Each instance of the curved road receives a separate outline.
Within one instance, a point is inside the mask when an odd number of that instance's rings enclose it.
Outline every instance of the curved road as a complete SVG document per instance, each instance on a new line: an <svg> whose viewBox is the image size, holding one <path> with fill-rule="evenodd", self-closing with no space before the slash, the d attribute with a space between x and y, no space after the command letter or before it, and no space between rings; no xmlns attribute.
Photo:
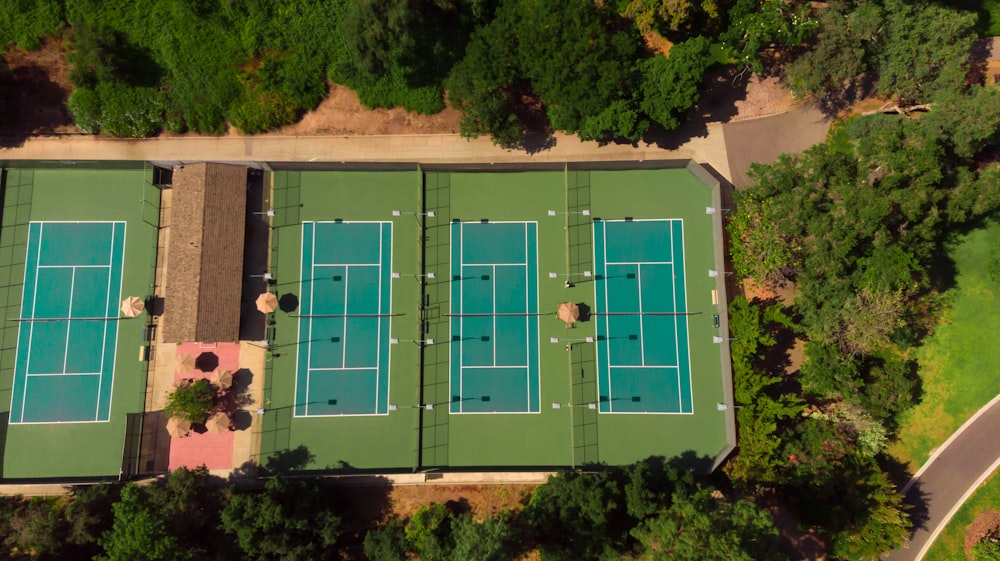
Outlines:
<svg viewBox="0 0 1000 561"><path fill-rule="evenodd" d="M883 557L888 561L920 561L937 536L961 505L989 475L1000 466L1000 440L997 436L997 429L1000 425L1000 396L996 397L954 433L930 458L907 485L904 489L906 501L925 514L925 522L914 531L909 542L904 548L895 550Z"/></svg>

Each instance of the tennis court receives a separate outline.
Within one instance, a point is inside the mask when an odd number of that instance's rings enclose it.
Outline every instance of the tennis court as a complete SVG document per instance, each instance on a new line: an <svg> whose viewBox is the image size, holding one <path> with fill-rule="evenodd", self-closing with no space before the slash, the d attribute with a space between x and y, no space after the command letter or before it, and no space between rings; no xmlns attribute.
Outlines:
<svg viewBox="0 0 1000 561"><path fill-rule="evenodd" d="M298 350L294 409L296 416L383 415L388 413L392 229L392 222L306 222L302 224L302 245L300 303L298 322Z"/></svg>
<svg viewBox="0 0 1000 561"><path fill-rule="evenodd" d="M692 413L691 378L683 242L683 222L679 220L627 220L594 221L594 242L599 406L601 413Z"/></svg>
<svg viewBox="0 0 1000 561"><path fill-rule="evenodd" d="M468 222L454 221L451 225L451 319L450 380L452 413L539 413L539 390L537 224L533 222Z"/></svg>
<svg viewBox="0 0 1000 561"><path fill-rule="evenodd" d="M118 330L118 305L121 295L122 274L126 228L126 222L30 222L29 229L10 418L10 423L45 423L96 422L109 420Z"/></svg>

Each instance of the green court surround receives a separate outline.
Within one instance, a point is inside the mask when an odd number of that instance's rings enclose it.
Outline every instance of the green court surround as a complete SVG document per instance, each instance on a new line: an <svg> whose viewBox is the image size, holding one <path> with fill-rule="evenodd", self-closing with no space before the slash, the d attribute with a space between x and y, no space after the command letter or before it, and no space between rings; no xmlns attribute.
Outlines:
<svg viewBox="0 0 1000 561"><path fill-rule="evenodd" d="M125 221L127 232L120 293L146 298L151 290L155 265L159 191L151 185L151 176L140 162L125 166L109 165L107 169L60 167L6 168L4 172L2 229L0 235L0 303L5 318L20 318L28 226L30 221ZM18 333L18 322L6 321L0 327L0 409L4 417L2 478L9 479L117 478L122 468L127 416L141 414L144 407L147 363L138 360L138 349L144 344L145 320L145 315L120 322L114 359L114 379L110 400L110 413L108 422L45 424L8 424Z"/></svg>
<svg viewBox="0 0 1000 561"><path fill-rule="evenodd" d="M712 340L726 330L724 283L707 272L722 267L721 213L708 213L705 208L720 206L719 186L703 169L688 162L651 162L624 164L549 164L537 166L475 168L438 166L428 169L295 170L292 165L273 173L272 273L281 296L297 297L301 263L301 223L309 221L392 221L392 269L405 275L392 281L392 338L414 342L390 347L389 402L394 405L387 415L301 418L293 416L297 327L294 314L278 312L273 330L273 358L265 380L265 416L261 442L261 463L266 466L296 460L295 468L310 470L522 469L629 463L648 456L683 457L691 466L707 470L735 446L732 410L716 407L732 401L727 346ZM574 302L596 310L594 281L581 275L594 269L592 218L682 219L690 354L690 415L601 414L587 405L598 400L597 363L594 345L581 342L597 335L595 321L579 322L570 330L554 316L559 302ZM453 220L537 223L537 256L539 405L537 413L452 414L452 283L451 225ZM564 287L565 274L575 275L572 287ZM433 338L434 345L418 344Z"/></svg>

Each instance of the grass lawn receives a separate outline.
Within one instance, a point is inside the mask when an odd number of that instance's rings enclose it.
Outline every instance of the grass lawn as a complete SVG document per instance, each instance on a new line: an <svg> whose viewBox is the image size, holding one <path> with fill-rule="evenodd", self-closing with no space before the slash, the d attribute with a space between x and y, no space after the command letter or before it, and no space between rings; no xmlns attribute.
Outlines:
<svg viewBox="0 0 1000 561"><path fill-rule="evenodd" d="M951 248L950 257L954 260L957 273L956 285L948 294L950 304L934 334L916 352L923 389L922 401L903 416L897 439L890 448L890 452L901 461L909 462L914 472L927 460L932 450L940 445L975 412L1000 392L1000 377L995 376L995 357L985 350L995 347L995 334L1000 328L1000 315L995 312L1000 289L996 280L1000 272L1000 224L993 224L966 236Z"/></svg>
<svg viewBox="0 0 1000 561"><path fill-rule="evenodd" d="M967 526L972 523L981 512L990 509L1000 509L1000 477L995 473L970 497L958 511L924 557L924 561L966 561L964 550L964 541Z"/></svg>

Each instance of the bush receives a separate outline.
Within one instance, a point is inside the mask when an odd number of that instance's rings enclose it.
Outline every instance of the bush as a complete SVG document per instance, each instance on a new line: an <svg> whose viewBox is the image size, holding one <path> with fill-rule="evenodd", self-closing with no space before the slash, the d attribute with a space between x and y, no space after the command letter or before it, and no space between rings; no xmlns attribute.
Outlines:
<svg viewBox="0 0 1000 561"><path fill-rule="evenodd" d="M182 385L168 395L165 411L169 416L181 418L194 423L204 423L207 419L209 413L213 408L216 395L215 390L206 379L201 379L191 383Z"/></svg>
<svg viewBox="0 0 1000 561"><path fill-rule="evenodd" d="M96 91L92 88L80 87L73 91L69 98L67 103L68 109L76 125L87 132L95 134L100 132L100 126L102 118L102 106L100 98Z"/></svg>
<svg viewBox="0 0 1000 561"><path fill-rule="evenodd" d="M162 96L157 89L148 87L134 87L118 82L105 82L97 85L97 92L101 99L102 113L100 129L107 134L118 137L140 138L153 136L162 128L163 108Z"/></svg>
<svg viewBox="0 0 1000 561"><path fill-rule="evenodd" d="M293 103L285 96L277 91L246 91L230 114L231 123L243 132L249 134L257 134L292 123L297 119Z"/></svg>
<svg viewBox="0 0 1000 561"><path fill-rule="evenodd" d="M365 556L372 561L406 561L409 548L405 533L404 526L398 521L391 521L386 524L372 529L365 535L363 546Z"/></svg>

